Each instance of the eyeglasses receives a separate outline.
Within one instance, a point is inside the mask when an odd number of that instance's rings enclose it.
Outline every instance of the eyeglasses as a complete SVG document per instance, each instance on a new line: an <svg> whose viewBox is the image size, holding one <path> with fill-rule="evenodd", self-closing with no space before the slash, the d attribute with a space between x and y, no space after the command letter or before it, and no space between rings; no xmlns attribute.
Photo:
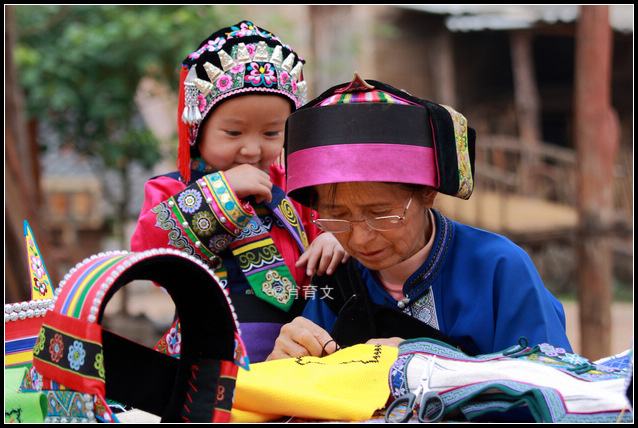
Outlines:
<svg viewBox="0 0 638 428"><path fill-rule="evenodd" d="M370 218L367 217L360 220L352 220L330 219L317 218L312 220L321 230L332 233L343 233L351 231L353 223L365 222L371 229L378 231L386 231L398 228L403 225L405 218L413 197L411 196L405 207L402 215L381 216Z"/></svg>

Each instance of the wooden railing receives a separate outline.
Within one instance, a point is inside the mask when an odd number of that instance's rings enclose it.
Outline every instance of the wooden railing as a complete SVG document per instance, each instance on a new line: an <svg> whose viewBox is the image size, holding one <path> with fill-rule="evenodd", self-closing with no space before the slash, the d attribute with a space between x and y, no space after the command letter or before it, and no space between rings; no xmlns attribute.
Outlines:
<svg viewBox="0 0 638 428"><path fill-rule="evenodd" d="M537 198L576 208L578 204L577 177L577 160L575 150L545 143L539 143L532 146L523 144L516 137L501 135L489 135L482 137L476 153L476 179L478 188L488 190ZM632 224L633 208L633 174L630 154L620 152L618 156L614 185L615 222L628 226Z"/></svg>

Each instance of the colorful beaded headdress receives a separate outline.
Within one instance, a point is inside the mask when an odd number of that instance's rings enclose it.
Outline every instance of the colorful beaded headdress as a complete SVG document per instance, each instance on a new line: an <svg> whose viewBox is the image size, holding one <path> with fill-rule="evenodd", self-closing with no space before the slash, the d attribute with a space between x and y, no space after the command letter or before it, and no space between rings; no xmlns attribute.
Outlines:
<svg viewBox="0 0 638 428"><path fill-rule="evenodd" d="M43 389L58 389L60 393L76 393L85 399L91 398L91 413L107 421L116 420L106 404L107 398L162 417L162 421L195 422L220 422L229 420L238 365L245 357L245 349L241 341L237 319L226 290L221 287L216 276L204 263L178 250L155 249L140 253L114 252L101 253L81 262L67 274L56 291L54 308L46 313L33 353L33 365L42 378ZM165 288L175 304L181 323L181 357L177 360L114 334L100 327L106 304L117 290L132 280L151 280Z"/></svg>
<svg viewBox="0 0 638 428"><path fill-rule="evenodd" d="M290 196L306 206L310 204L310 189L315 185L359 181L391 182L426 185L442 193L468 200L473 190L475 130L469 127L464 116L449 107L420 99L386 84L372 80L364 81L356 75L354 80L331 88L292 114L286 124L287 185Z"/></svg>
<svg viewBox="0 0 638 428"><path fill-rule="evenodd" d="M190 54L182 63L178 113L179 142L178 167L184 181L189 182L191 149L196 149L199 127L215 106L224 100L240 94L255 93L278 94L290 100L294 110L303 104L307 90L302 71L304 61L292 49L273 34L255 25L249 21L243 21L233 26L215 32L203 41L198 49Z"/></svg>

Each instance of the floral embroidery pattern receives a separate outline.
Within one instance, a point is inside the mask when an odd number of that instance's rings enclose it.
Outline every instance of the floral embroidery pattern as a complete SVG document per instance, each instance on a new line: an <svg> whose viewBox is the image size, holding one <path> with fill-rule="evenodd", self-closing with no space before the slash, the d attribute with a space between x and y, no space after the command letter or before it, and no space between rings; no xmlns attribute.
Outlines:
<svg viewBox="0 0 638 428"><path fill-rule="evenodd" d="M235 26L230 27L231 31L226 34L228 39L258 35L267 39L270 39L278 41L279 39L270 33L255 26L251 21L245 21L241 23L239 27Z"/></svg>
<svg viewBox="0 0 638 428"><path fill-rule="evenodd" d="M210 212L206 211L201 211L193 216L193 220L192 227L199 236L208 237L212 236L215 229L215 220L213 216Z"/></svg>
<svg viewBox="0 0 638 428"><path fill-rule="evenodd" d="M233 84L233 80L232 77L227 74L224 74L217 79L215 83L216 86L219 91L224 92L232 88Z"/></svg>
<svg viewBox="0 0 638 428"><path fill-rule="evenodd" d="M284 71L280 73L279 79L280 77L280 82L282 85L286 85L290 80L290 76L288 72Z"/></svg>
<svg viewBox="0 0 638 428"><path fill-rule="evenodd" d="M250 57L252 58L254 56L256 49L256 45L254 44L247 44L246 47Z"/></svg>
<svg viewBox="0 0 638 428"><path fill-rule="evenodd" d="M41 259L39 257L35 256L31 256L31 267L35 276L39 279L43 279L42 278L45 274Z"/></svg>
<svg viewBox="0 0 638 428"><path fill-rule="evenodd" d="M95 358L94 367L98 372L100 377L104 379L105 378L104 359L103 352L101 351L100 353L96 354Z"/></svg>
<svg viewBox="0 0 638 428"><path fill-rule="evenodd" d="M69 349L69 352L67 357L71 368L77 371L84 363L86 352L82 343L82 342L75 340Z"/></svg>
<svg viewBox="0 0 638 428"><path fill-rule="evenodd" d="M206 97L205 98L202 94L198 94L198 107L201 113L205 111L207 106L207 102Z"/></svg>
<svg viewBox="0 0 638 428"><path fill-rule="evenodd" d="M192 189L189 189L184 191L179 195L178 200L178 204L181 210L184 212L191 214L197 211L200 207L202 202L202 198L200 193Z"/></svg>
<svg viewBox="0 0 638 428"><path fill-rule="evenodd" d="M238 64L236 65L230 69L230 72L233 74L239 74L245 71L245 65L243 64Z"/></svg>
<svg viewBox="0 0 638 428"><path fill-rule="evenodd" d="M226 43L226 39L222 37L218 37L214 40L208 40L206 44L204 44L201 48L194 52L187 57L193 59L198 59L205 51L214 52L218 51Z"/></svg>
<svg viewBox="0 0 638 428"><path fill-rule="evenodd" d="M179 329L179 324L177 324L176 327L171 328L168 335L166 339L168 352L170 356L171 355L179 354L181 349L181 335Z"/></svg>
<svg viewBox="0 0 638 428"><path fill-rule="evenodd" d="M59 334L55 334L53 338L51 339L49 347L49 352L51 356L51 360L56 363L59 362L63 355L64 347L62 336Z"/></svg>
<svg viewBox="0 0 638 428"><path fill-rule="evenodd" d="M250 74L246 74L244 78L246 82L248 82L255 86L263 86L270 87L274 85L277 81L275 70L271 63L262 63L252 62L247 66L247 70Z"/></svg>

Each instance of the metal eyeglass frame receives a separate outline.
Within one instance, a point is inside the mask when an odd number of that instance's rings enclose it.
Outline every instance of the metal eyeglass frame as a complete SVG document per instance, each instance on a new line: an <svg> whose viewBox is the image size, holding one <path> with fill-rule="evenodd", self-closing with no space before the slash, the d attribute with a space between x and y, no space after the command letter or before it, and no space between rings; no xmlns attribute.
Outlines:
<svg viewBox="0 0 638 428"><path fill-rule="evenodd" d="M394 227L389 229L380 229L372 225L370 221L378 220L393 219L397 219L397 227L404 222L408 210L413 199L413 195L411 195L405 207L402 215L381 216L370 218L366 217L360 220L351 220L331 219L317 218L312 220L313 223L318 226L321 230L335 234L348 232L352 231L353 223L358 223L365 222L370 229L377 231L386 231L395 229ZM336 222L340 224L348 225L348 229L341 231L332 231L325 228L321 225L320 221L327 221Z"/></svg>

